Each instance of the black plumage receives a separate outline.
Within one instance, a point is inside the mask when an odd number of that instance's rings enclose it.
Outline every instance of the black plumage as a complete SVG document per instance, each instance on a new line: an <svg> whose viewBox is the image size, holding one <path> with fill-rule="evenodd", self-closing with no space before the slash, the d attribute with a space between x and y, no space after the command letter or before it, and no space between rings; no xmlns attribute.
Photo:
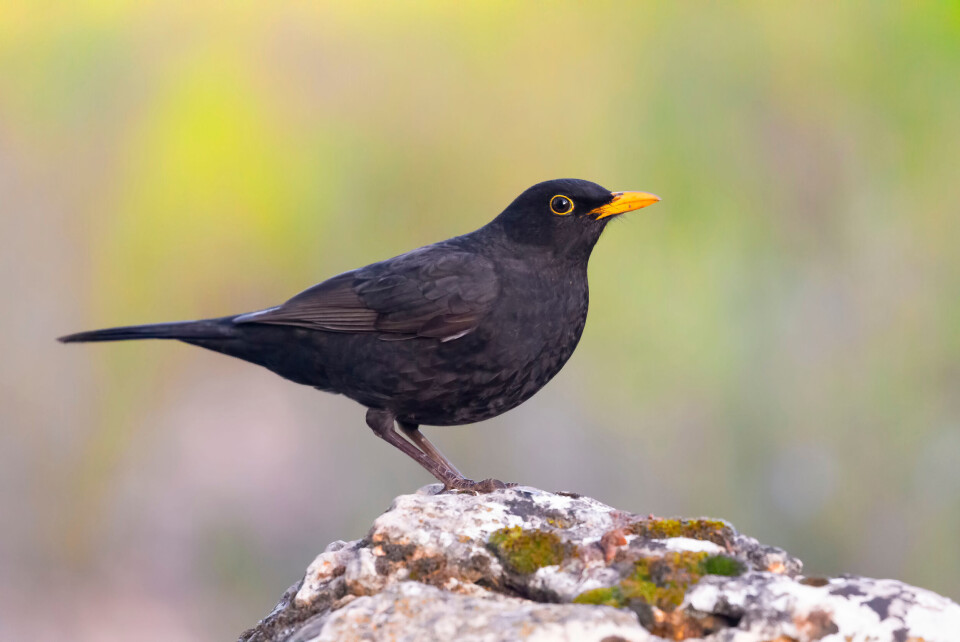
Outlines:
<svg viewBox="0 0 960 642"><path fill-rule="evenodd" d="M335 276L298 294L280 306L257 312L208 320L116 328L79 333L61 338L64 343L152 338L175 339L259 364L292 381L350 397L368 408L367 422L376 434L407 453L450 488L485 490L502 485L493 479L478 483L467 479L419 432L419 425L460 425L488 419L519 405L543 387L564 366L580 339L588 311L587 261L610 217L657 202L658 197L642 192L612 192L589 181L562 179L537 184L521 194L495 220L473 232ZM408 440L395 431L396 422Z"/></svg>

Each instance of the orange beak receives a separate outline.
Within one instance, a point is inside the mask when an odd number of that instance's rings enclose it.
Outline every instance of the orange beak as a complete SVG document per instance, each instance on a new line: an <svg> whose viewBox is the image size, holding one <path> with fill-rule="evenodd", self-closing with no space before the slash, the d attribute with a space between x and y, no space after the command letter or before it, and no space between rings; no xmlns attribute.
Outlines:
<svg viewBox="0 0 960 642"><path fill-rule="evenodd" d="M661 200L660 197L650 193L630 191L612 193L614 197L612 201L589 212L589 214L596 214L598 220L608 217L643 208L653 204Z"/></svg>

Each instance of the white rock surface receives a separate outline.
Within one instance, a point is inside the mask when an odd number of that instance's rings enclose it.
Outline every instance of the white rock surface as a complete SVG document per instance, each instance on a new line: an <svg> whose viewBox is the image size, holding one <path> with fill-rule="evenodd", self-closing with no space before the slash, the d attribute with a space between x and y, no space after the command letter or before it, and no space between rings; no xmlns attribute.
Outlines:
<svg viewBox="0 0 960 642"><path fill-rule="evenodd" d="M763 545L717 520L664 520L621 512L589 498L519 487L482 495L441 493L439 485L430 485L411 495L399 496L362 541L334 542L310 565L303 579L288 590L272 613L240 637L243 642L305 642L366 640L427 641L575 640L604 642L699 639L721 642L801 642L960 641L960 606L942 596L895 581L848 576L826 579L803 578L800 562L781 550Z"/></svg>

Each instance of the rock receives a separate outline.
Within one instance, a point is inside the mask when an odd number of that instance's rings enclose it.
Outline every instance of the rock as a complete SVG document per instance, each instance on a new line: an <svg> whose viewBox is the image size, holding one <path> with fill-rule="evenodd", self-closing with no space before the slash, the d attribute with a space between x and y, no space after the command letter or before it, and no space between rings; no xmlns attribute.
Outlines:
<svg viewBox="0 0 960 642"><path fill-rule="evenodd" d="M266 618L239 638L243 642L306 642L366 640L446 641L557 640L609 642L702 639L720 642L781 642L960 641L960 605L931 592L894 581L858 577L804 578L800 561L779 549L761 544L720 520L643 517L616 510L588 497L519 487L478 495L444 492L435 484L396 499L363 540L332 542Z"/></svg>

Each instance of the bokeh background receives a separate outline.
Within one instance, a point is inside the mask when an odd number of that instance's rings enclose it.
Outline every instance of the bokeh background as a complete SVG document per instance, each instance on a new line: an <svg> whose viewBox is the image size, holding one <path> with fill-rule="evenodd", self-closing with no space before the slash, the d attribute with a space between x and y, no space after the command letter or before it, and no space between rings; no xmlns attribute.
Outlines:
<svg viewBox="0 0 960 642"><path fill-rule="evenodd" d="M659 194L664 202L611 226L591 260L592 310L580 348L557 379L526 405L482 426L427 430L467 474L579 491L637 513L726 517L742 530L804 558L810 574L856 573L897 578L960 597L960 3L354 3L88 2L48 4L0 0L0 544L0 639L229 640L263 615L329 540L358 538L393 497L432 481L420 468L372 436L356 403L286 382L267 371L176 343L59 346L59 334L111 325L215 316L270 306L329 275L477 228L531 183L567 175Z"/></svg>

